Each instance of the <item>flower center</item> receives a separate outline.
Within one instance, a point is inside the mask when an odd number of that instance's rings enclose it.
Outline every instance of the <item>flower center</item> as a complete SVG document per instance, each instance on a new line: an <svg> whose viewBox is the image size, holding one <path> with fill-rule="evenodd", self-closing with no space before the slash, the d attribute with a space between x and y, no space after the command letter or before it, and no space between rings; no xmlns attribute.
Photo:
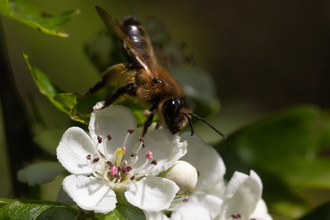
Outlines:
<svg viewBox="0 0 330 220"><path fill-rule="evenodd" d="M146 175L153 170L154 166L147 170L143 169L148 165L150 160L153 161L150 163L157 166L157 161L153 159L153 153L148 150L145 156L146 160L140 167L135 166L138 160L138 153L144 145L144 140L141 136L139 139L140 143L136 150L131 153L129 161L122 159L126 153L126 144L130 134L135 130L129 129L126 136L124 140L121 148L117 148L113 155L115 155L112 159L108 153L106 147L106 141L103 141L99 135L97 138L97 143L95 147L96 155L93 159L91 155L87 155L86 158L88 166L92 168L93 172L92 175L96 178L105 180L109 183L112 188L121 186L125 186L136 180L136 179ZM103 145L104 155L97 149L101 143ZM112 140L110 133L107 137L107 142Z"/></svg>

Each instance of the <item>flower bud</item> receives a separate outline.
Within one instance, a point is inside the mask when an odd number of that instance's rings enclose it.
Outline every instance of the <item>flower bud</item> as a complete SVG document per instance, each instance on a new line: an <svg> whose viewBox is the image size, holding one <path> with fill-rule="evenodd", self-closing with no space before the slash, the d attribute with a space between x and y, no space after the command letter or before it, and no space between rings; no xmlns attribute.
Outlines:
<svg viewBox="0 0 330 220"><path fill-rule="evenodd" d="M191 165L191 164L185 161L176 161L178 162L174 163L172 167L165 172L163 172L161 176L170 180L171 180L177 184L180 188L180 189L177 194L177 195L181 195L185 194L186 195L190 195L193 190L194 190L197 183L197 179L198 177L196 168Z"/></svg>

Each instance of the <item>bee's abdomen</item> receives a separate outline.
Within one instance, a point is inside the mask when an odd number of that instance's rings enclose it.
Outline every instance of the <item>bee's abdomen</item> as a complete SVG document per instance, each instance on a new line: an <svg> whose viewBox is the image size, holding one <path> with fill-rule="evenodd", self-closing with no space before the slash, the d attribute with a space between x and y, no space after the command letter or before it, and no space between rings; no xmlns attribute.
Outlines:
<svg viewBox="0 0 330 220"><path fill-rule="evenodd" d="M143 57L149 64L150 65L152 65L155 61L152 45L150 41L149 37L146 31L142 25L135 17L131 16L126 16L123 21L122 28L123 31L129 38L138 50ZM133 57L128 53L129 56L132 61L133 62L138 63L135 57Z"/></svg>

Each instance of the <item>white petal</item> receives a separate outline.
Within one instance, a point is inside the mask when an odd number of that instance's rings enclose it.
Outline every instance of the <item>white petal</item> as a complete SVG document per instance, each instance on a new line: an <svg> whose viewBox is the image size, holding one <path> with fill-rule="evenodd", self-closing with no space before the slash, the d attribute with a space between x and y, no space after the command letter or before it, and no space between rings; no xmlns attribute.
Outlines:
<svg viewBox="0 0 330 220"><path fill-rule="evenodd" d="M169 219L164 213L160 211L156 212L150 212L144 211L144 212L146 219L147 220L167 220Z"/></svg>
<svg viewBox="0 0 330 220"><path fill-rule="evenodd" d="M127 108L123 106L117 105L111 105L103 110L92 112L89 125L89 132L92 138L95 143L97 142L97 136L102 137L103 141L107 141L107 136L109 133L112 137L112 140L109 142L107 142L107 151L110 155L118 148L122 147L123 142L127 133L128 129L136 129L137 123L134 114ZM126 146L131 146L135 140L136 132L134 132L129 138ZM102 153L103 153L103 148L99 148Z"/></svg>
<svg viewBox="0 0 330 220"><path fill-rule="evenodd" d="M271 216L268 214L252 214L251 216L250 214L250 219L261 220L273 220Z"/></svg>
<svg viewBox="0 0 330 220"><path fill-rule="evenodd" d="M181 136L181 140L187 140L188 144L188 150L187 154L183 158L184 160L192 164L196 168L199 173L198 184L197 182L196 190L208 189L215 185L224 181L223 177L226 171L226 168L222 159L215 149L212 146L208 145L197 135L191 136L190 132L184 132Z"/></svg>
<svg viewBox="0 0 330 220"><path fill-rule="evenodd" d="M146 177L141 180L137 182L132 182L125 193L125 196L128 202L137 207L146 211L158 211L169 208L170 204L173 200L175 196L175 194L179 191L179 187L172 181L159 177Z"/></svg>
<svg viewBox="0 0 330 220"><path fill-rule="evenodd" d="M262 189L262 184L260 179L258 175L253 171L251 171L249 176L239 172L235 172L232 178L229 182L225 193L225 197L223 202L220 208L220 216L225 219L230 218L230 214L236 214L238 213L242 215L242 219L249 219L249 217L252 213L261 197Z"/></svg>
<svg viewBox="0 0 330 220"><path fill-rule="evenodd" d="M196 192L198 193L194 193L188 198L188 202L184 203L198 206L207 209L213 220L219 213L219 208L223 201L223 200L218 197L213 195L200 192Z"/></svg>
<svg viewBox="0 0 330 220"><path fill-rule="evenodd" d="M211 220L210 214L206 208L200 206L187 204L184 204L171 214L171 219L176 220Z"/></svg>
<svg viewBox="0 0 330 220"><path fill-rule="evenodd" d="M266 204L263 199L260 199L258 202L256 207L250 216L251 219L262 220L272 220L272 218L268 213L267 205Z"/></svg>
<svg viewBox="0 0 330 220"><path fill-rule="evenodd" d="M115 209L117 201L116 199L116 195L114 192L109 186L106 181L96 179L93 177L80 176L70 175L64 179L63 184L63 188L66 193L76 202L78 206L85 210L93 210L96 212L105 214Z"/></svg>
<svg viewBox="0 0 330 220"><path fill-rule="evenodd" d="M22 182L26 182L31 186L36 184L40 185L53 181L57 175L58 175L65 171L65 170L61 164L57 162L42 162L34 164L33 164L25 168L18 171L17 175L18 179Z"/></svg>
<svg viewBox="0 0 330 220"><path fill-rule="evenodd" d="M146 161L143 159L147 151L153 151L153 157L158 163L154 168L151 173L149 173L150 176L159 174L159 173L164 171L168 169L179 159L186 154L187 150L187 142L180 142L180 137L177 135L173 135L166 129L159 129L147 133L146 137L144 138L145 142L145 148L140 151L139 156L141 158L136 165L137 168ZM150 165L145 168L146 171L149 167L154 165Z"/></svg>
<svg viewBox="0 0 330 220"><path fill-rule="evenodd" d="M71 127L64 133L62 138L57 149L57 157L59 161L70 173L75 174L89 174L93 171L87 164L86 156L90 154L92 158L96 157L94 144L91 139L81 128L77 127Z"/></svg>

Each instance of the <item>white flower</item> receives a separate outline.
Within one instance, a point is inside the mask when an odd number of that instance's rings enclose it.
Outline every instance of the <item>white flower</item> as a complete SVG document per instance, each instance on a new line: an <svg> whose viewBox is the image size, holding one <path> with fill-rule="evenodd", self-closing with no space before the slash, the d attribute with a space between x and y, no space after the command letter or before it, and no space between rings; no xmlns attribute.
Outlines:
<svg viewBox="0 0 330 220"><path fill-rule="evenodd" d="M154 176L169 168L180 158L187 152L187 142L180 142L180 137L176 135L172 135L168 130L160 129L148 132L144 139L136 137L136 133L132 129L136 128L136 122L135 117L129 109L122 106L116 106L112 105L107 108L100 111L93 112L91 116L89 127L89 135L81 129L77 127L71 127L65 132L57 149L57 156L59 161L69 172L73 174L65 178L63 182L63 190L83 209L103 213L107 213L111 211L116 207L117 199L126 200L133 205L138 207L146 211L159 211L168 208L179 188L173 181L163 178Z"/></svg>
<svg viewBox="0 0 330 220"><path fill-rule="evenodd" d="M195 135L191 137L189 133L184 133L180 136L183 140L187 140L189 146L188 153L182 158L193 165L199 173L198 183L197 181L196 189L185 203L177 209L173 211L170 218L160 213L145 212L148 220L166 219L179 220L197 220L201 219L224 220L248 220L252 219L259 220L273 220L268 213L267 208L264 202L261 198L262 190L262 184L258 175L253 171L250 172L250 176L236 171L226 187L223 177L225 173L226 169L222 159L216 151L210 146L204 143L202 139Z"/></svg>

